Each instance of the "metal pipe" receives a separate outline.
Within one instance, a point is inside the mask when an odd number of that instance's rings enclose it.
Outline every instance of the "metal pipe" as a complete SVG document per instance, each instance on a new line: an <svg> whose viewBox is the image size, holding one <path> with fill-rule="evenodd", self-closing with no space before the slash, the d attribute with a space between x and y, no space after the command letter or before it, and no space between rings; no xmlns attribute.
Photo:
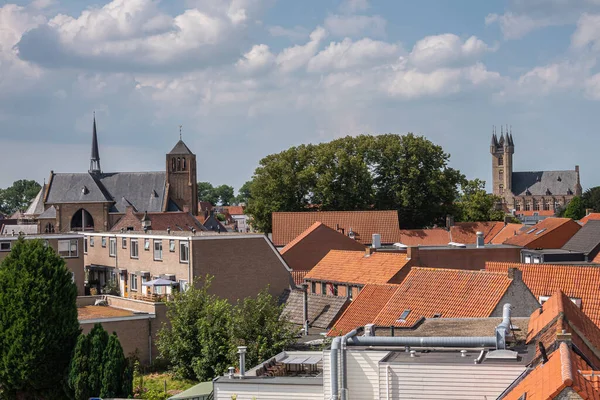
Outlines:
<svg viewBox="0 0 600 400"><path fill-rule="evenodd" d="M245 356L247 347L245 346L238 346L239 362L240 363L239 367L240 373L239 372L240 378L244 378L245 374Z"/></svg>
<svg viewBox="0 0 600 400"><path fill-rule="evenodd" d="M501 323L496 327L496 349L506 349L506 337L510 334L511 330L511 325L510 321L511 317L511 304L507 303L503 305L503 319Z"/></svg>
<svg viewBox="0 0 600 400"><path fill-rule="evenodd" d="M348 390L347 385L347 352L346 354L347 341L348 339L357 335L358 331L359 330L355 329L345 334L347 335L342 336L341 341L341 363L340 367L341 371L341 380L340 384L341 388L341 400L347 400L347 394Z"/></svg>
<svg viewBox="0 0 600 400"><path fill-rule="evenodd" d="M403 346L426 347L485 347L496 346L496 337L491 337L404 337L400 336L392 337L382 337L374 336L370 337L364 336L357 336L348 339L346 344L356 346Z"/></svg>
<svg viewBox="0 0 600 400"><path fill-rule="evenodd" d="M341 341L341 337L335 337L332 341L331 345L330 356L330 377L331 395L330 400L339 400L338 381L338 355Z"/></svg>
<svg viewBox="0 0 600 400"><path fill-rule="evenodd" d="M306 283L302 283L303 297L303 317L304 333L306 336L309 335L309 329L308 308L308 284Z"/></svg>
<svg viewBox="0 0 600 400"><path fill-rule="evenodd" d="M390 396L389 395L390 381L389 377L390 371L390 367L389 363L386 367L386 400L389 400Z"/></svg>

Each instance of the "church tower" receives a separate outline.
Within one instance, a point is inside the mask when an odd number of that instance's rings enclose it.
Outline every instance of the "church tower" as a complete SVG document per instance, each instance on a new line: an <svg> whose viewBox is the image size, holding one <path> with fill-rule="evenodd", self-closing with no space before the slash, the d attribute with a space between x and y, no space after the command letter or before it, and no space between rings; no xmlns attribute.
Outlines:
<svg viewBox="0 0 600 400"><path fill-rule="evenodd" d="M506 129L506 138L504 132L504 127L501 127L501 135L498 139L496 129L494 126L490 148L490 152L492 156L492 172L493 194L497 195L504 198L508 195L512 195L512 181L513 165L514 143L512 135L507 126Z"/></svg>
<svg viewBox="0 0 600 400"><path fill-rule="evenodd" d="M197 188L196 161L196 157L180 138L176 145L166 156L166 179L169 186L168 193L170 199L182 210L186 207L193 216L197 215L198 211Z"/></svg>

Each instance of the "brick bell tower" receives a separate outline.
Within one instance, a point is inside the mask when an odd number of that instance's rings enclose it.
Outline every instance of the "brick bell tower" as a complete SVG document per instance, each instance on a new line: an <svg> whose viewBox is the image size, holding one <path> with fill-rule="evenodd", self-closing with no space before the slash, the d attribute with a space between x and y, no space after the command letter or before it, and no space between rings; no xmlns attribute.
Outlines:
<svg viewBox="0 0 600 400"><path fill-rule="evenodd" d="M169 186L168 196L182 211L186 207L193 216L197 215L198 211L197 188L196 157L182 140L180 131L180 139L174 147L166 156L166 180Z"/></svg>
<svg viewBox="0 0 600 400"><path fill-rule="evenodd" d="M492 190L494 194L504 198L512 196L512 181L513 165L514 143L512 134L506 126L506 138L504 134L504 127L501 127L501 135L499 140L496 133L496 129L494 126L490 148L490 152L492 156L492 180L493 186Z"/></svg>

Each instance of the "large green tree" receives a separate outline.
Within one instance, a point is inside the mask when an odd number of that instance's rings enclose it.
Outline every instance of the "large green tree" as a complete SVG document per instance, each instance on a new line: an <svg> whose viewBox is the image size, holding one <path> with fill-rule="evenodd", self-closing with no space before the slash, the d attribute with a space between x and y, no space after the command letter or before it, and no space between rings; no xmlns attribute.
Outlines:
<svg viewBox="0 0 600 400"><path fill-rule="evenodd" d="M80 331L76 304L77 290L63 259L59 257L51 247L47 246L40 240L25 240L20 237L13 245L11 251L0 265L0 386L8 398L29 398L64 399L69 363Z"/></svg>
<svg viewBox="0 0 600 400"><path fill-rule="evenodd" d="M566 218L570 218L575 220L579 220L585 216L585 209L582 200L580 196L574 196L571 200L566 207L563 216Z"/></svg>
<svg viewBox="0 0 600 400"><path fill-rule="evenodd" d="M239 204L242 203L247 204L250 198L251 194L251 189L252 181L247 181L238 189L238 194L235 199L235 202Z"/></svg>
<svg viewBox="0 0 600 400"><path fill-rule="evenodd" d="M251 186L251 197L248 202L247 212L253 219L253 226L262 232L271 232L271 213L277 211L338 210L398 210L402 228L422 227L442 222L444 217L454 210L454 203L459 193L459 185L464 179L460 172L448 166L449 156L440 146L435 145L422 136L386 134L377 136L362 135L355 137L346 137L317 145L301 145L263 158L254 174Z"/></svg>
<svg viewBox="0 0 600 400"><path fill-rule="evenodd" d="M462 192L457 203L457 211L456 216L458 221L468 222L487 221L500 221L504 219L505 213L501 210L497 209L497 206L501 200L499 197L492 194L488 194L485 188L485 181L476 179L469 181L465 181L462 186Z"/></svg>
<svg viewBox="0 0 600 400"><path fill-rule="evenodd" d="M9 215L17 211L26 209L41 189L41 185L33 180L17 180L10 187L0 190L0 212Z"/></svg>
<svg viewBox="0 0 600 400"><path fill-rule="evenodd" d="M198 188L198 197L199 201L205 201L209 202L213 205L222 205L226 206L231 204L235 200L234 191L233 187L228 185L222 185L215 187L209 182L198 182L197 186Z"/></svg>
<svg viewBox="0 0 600 400"><path fill-rule="evenodd" d="M102 367L102 384L100 392L100 396L109 398L120 397L127 397L132 394L133 387L133 383L130 379L131 374L126 370L130 367L124 355L122 347L116 334L114 332L109 338L104 357L104 361Z"/></svg>
<svg viewBox="0 0 600 400"><path fill-rule="evenodd" d="M219 205L227 206L234 202L235 198L234 191L233 187L228 185L220 185L214 189L215 194L218 198Z"/></svg>
<svg viewBox="0 0 600 400"><path fill-rule="evenodd" d="M89 365L90 367L88 377L89 377L88 386L90 391L95 395L99 395L102 387L102 377L105 354L105 351L108 344L109 336L100 324L95 324L89 334L90 347L89 360Z"/></svg>
<svg viewBox="0 0 600 400"><path fill-rule="evenodd" d="M68 384L74 396L75 400L84 399L88 399L94 395L90 390L89 386L90 364L90 344L89 335L82 334L78 337L77 342L69 370Z"/></svg>
<svg viewBox="0 0 600 400"><path fill-rule="evenodd" d="M593 187L588 189L583 193L582 198L582 202L585 209L591 209L595 212L600 212L600 186L596 186L598 187Z"/></svg>

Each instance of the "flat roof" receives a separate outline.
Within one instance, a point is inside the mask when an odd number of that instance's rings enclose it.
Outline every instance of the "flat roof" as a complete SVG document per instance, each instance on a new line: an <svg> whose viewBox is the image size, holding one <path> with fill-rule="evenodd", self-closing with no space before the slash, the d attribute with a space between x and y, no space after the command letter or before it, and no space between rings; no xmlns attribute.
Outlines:
<svg viewBox="0 0 600 400"><path fill-rule="evenodd" d="M481 354L482 349L463 349L457 348L455 349L429 349L415 352L413 357L410 352L402 351L393 351L380 362L383 363L421 364L445 364L487 366L491 365L498 366L518 366L520 365L524 367L530 362L533 357L534 349L524 352L518 352L516 359L487 360L487 357L493 354L495 350L486 351L484 359L481 363L477 364L474 362Z"/></svg>
<svg viewBox="0 0 600 400"><path fill-rule="evenodd" d="M79 321L85 321L101 319L119 318L128 317L137 317L141 316L146 317L150 316L153 314L143 313L137 313L130 310L123 309L110 306L98 306L90 305L77 308Z"/></svg>
<svg viewBox="0 0 600 400"><path fill-rule="evenodd" d="M62 233L58 234L36 234L14 235L0 235L0 240L4 241L5 240L18 240L20 236L26 239L77 239L81 238L81 235L77 233Z"/></svg>
<svg viewBox="0 0 600 400"><path fill-rule="evenodd" d="M560 249L531 249L523 248L522 250L526 252L540 254L579 254L583 255L584 253L583 252L566 250Z"/></svg>
<svg viewBox="0 0 600 400"><path fill-rule="evenodd" d="M215 379L212 383L217 384L221 383L226 384L249 384L254 385L258 384L283 385L300 385L323 386L323 375L322 372L319 376L313 377L274 377L262 376L258 377L254 376L245 376L242 380L236 375L232 380L227 376L223 376Z"/></svg>
<svg viewBox="0 0 600 400"><path fill-rule="evenodd" d="M407 247L416 247L420 249L425 251L430 250L462 250L469 249L478 250L495 249L518 248L522 248L522 246L511 245L505 244L486 244L482 247L479 247L475 244L462 244L461 242L461 246L441 245L430 245L432 246L425 245L413 246L399 247L391 245L387 245L377 249L376 251L381 252L406 252Z"/></svg>

